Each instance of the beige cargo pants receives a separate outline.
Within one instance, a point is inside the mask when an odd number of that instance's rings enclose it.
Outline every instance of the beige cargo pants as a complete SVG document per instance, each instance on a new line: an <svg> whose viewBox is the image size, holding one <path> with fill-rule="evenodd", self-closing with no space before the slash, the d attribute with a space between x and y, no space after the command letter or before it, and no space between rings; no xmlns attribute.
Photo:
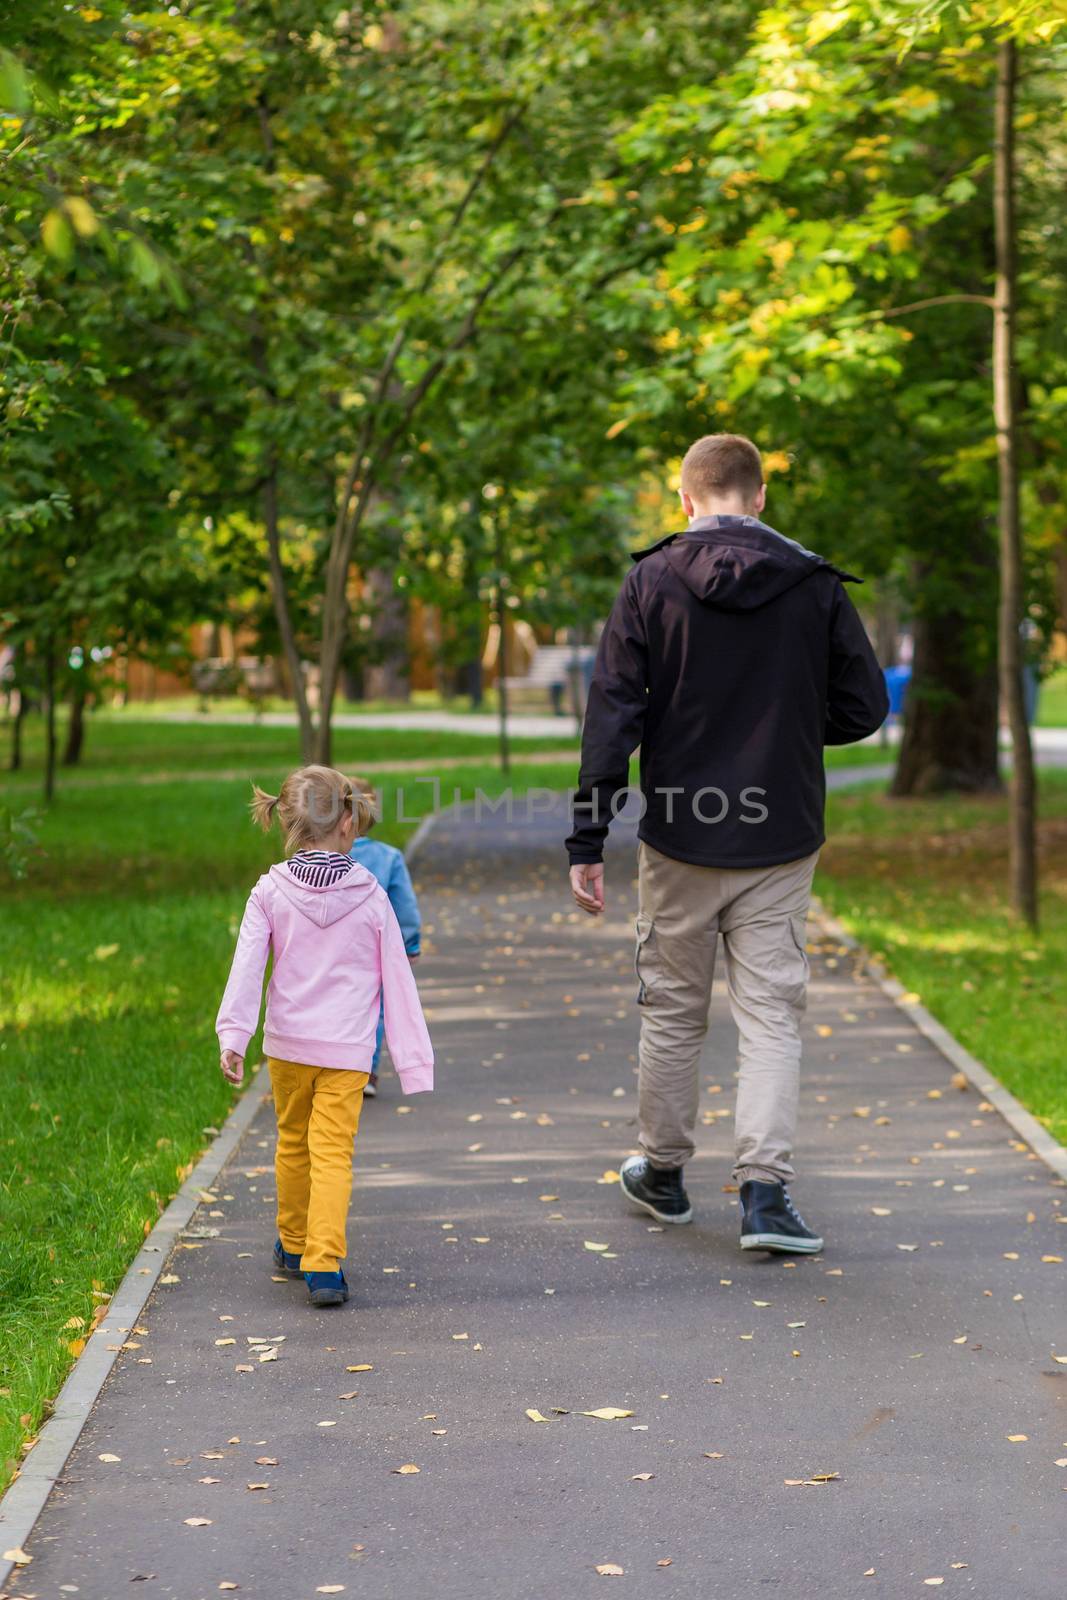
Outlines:
<svg viewBox="0 0 1067 1600"><path fill-rule="evenodd" d="M805 949L805 927L817 854L781 865L737 870L699 866L671 859L642 842L639 849L639 904L636 963L641 1011L639 1066L639 1144L654 1167L677 1168L692 1158L699 1097L698 1066L707 1028L718 936L722 935L729 1002L739 1036L739 1075L735 1116L735 1180L790 1181L797 1114L801 1047L799 1027L805 1004L809 969Z"/></svg>

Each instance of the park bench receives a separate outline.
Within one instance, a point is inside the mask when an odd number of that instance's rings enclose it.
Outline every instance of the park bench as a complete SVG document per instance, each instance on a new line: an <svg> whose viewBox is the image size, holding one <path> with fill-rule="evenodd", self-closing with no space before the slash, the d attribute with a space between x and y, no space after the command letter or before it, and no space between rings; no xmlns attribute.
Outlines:
<svg viewBox="0 0 1067 1600"><path fill-rule="evenodd" d="M243 695L254 704L258 704L275 691L275 678L273 666L269 660L253 657L240 657L234 661L221 658L207 658L193 662L192 673L193 686L204 702L211 696Z"/></svg>
<svg viewBox="0 0 1067 1600"><path fill-rule="evenodd" d="M529 691L540 692L547 691L555 714L564 715L563 701L564 693L569 685L575 702L575 714L580 715L584 704L588 673L596 651L590 646L560 645L546 645L536 650L524 676L505 676L504 685L510 696Z"/></svg>

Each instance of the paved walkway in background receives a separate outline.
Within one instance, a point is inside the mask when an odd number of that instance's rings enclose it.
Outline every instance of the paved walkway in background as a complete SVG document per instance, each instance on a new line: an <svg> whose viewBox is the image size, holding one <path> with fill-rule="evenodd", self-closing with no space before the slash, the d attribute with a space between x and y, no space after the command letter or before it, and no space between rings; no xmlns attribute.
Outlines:
<svg viewBox="0 0 1067 1600"><path fill-rule="evenodd" d="M701 1152L688 1171L695 1225L663 1232L624 1205L613 1173L634 1143L633 839L621 836L609 851L610 915L596 926L568 908L557 815L526 822L446 815L416 866L428 931L419 975L440 1057L440 1092L404 1101L391 1074L363 1119L351 1232L352 1303L338 1314L312 1312L301 1286L271 1276L273 1121L266 1106L196 1218L136 1330L113 1330L130 1341L30 1542L33 1564L10 1583L14 1596L206 1600L234 1587L241 1600L305 1600L326 1592L384 1600L582 1600L605 1593L752 1600L946 1595L983 1600L1063 1600L1067 1417L1066 1319L1067 1192L975 1092L955 1089L947 1064L834 942L814 939L797 1200L829 1238L824 1257L796 1261L740 1255L730 1169L733 1036L718 998L702 1076ZM274 1341L277 1360L250 1353L249 1340Z"/></svg>
<svg viewBox="0 0 1067 1600"><path fill-rule="evenodd" d="M488 735L498 735L500 720L497 713L468 713L413 709L382 712L335 712L331 720L332 729L381 729L433 731ZM146 706L146 720L192 724L283 727L295 727L299 724L295 712L275 711L257 714L253 712L165 712L153 715ZM519 713L508 716L508 733L511 738L574 738L579 730L574 715ZM123 714L124 720L136 720L134 709Z"/></svg>

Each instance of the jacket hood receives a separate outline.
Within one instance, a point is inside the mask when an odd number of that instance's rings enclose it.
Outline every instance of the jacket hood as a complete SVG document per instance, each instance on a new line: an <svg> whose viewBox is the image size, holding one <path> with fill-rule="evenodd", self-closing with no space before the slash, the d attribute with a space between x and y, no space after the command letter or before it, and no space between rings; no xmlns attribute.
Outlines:
<svg viewBox="0 0 1067 1600"><path fill-rule="evenodd" d="M828 561L752 517L700 517L694 520L685 534L666 541L661 547L667 564L697 599L717 609L733 612L756 610L824 568L846 581L859 581L833 567Z"/></svg>
<svg viewBox="0 0 1067 1600"><path fill-rule="evenodd" d="M327 927L337 922L359 906L379 888L377 880L369 871L354 862L349 872L336 882L319 886L301 883L292 874L285 863L277 863L270 868L267 876L283 897L318 927Z"/></svg>

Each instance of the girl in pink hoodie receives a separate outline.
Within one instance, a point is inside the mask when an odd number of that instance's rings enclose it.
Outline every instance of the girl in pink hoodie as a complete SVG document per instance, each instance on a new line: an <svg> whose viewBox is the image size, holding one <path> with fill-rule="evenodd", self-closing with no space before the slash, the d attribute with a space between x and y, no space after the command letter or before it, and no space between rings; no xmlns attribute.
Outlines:
<svg viewBox="0 0 1067 1600"><path fill-rule="evenodd" d="M343 1304L349 1293L343 1270L354 1139L373 1058L380 1005L391 1057L405 1094L433 1089L433 1053L402 935L387 896L372 874L348 856L352 843L371 821L371 802L351 779L331 768L312 765L290 774L276 797L254 786L253 820L268 831L276 816L284 830L287 860L272 867L254 886L247 902L230 974L217 1019L221 1071L231 1083L241 1084L247 1045L259 1022L263 979L268 953L273 956L264 1038L278 1125L276 1166L278 1236L273 1253L277 1269L306 1280L313 1305Z"/></svg>

